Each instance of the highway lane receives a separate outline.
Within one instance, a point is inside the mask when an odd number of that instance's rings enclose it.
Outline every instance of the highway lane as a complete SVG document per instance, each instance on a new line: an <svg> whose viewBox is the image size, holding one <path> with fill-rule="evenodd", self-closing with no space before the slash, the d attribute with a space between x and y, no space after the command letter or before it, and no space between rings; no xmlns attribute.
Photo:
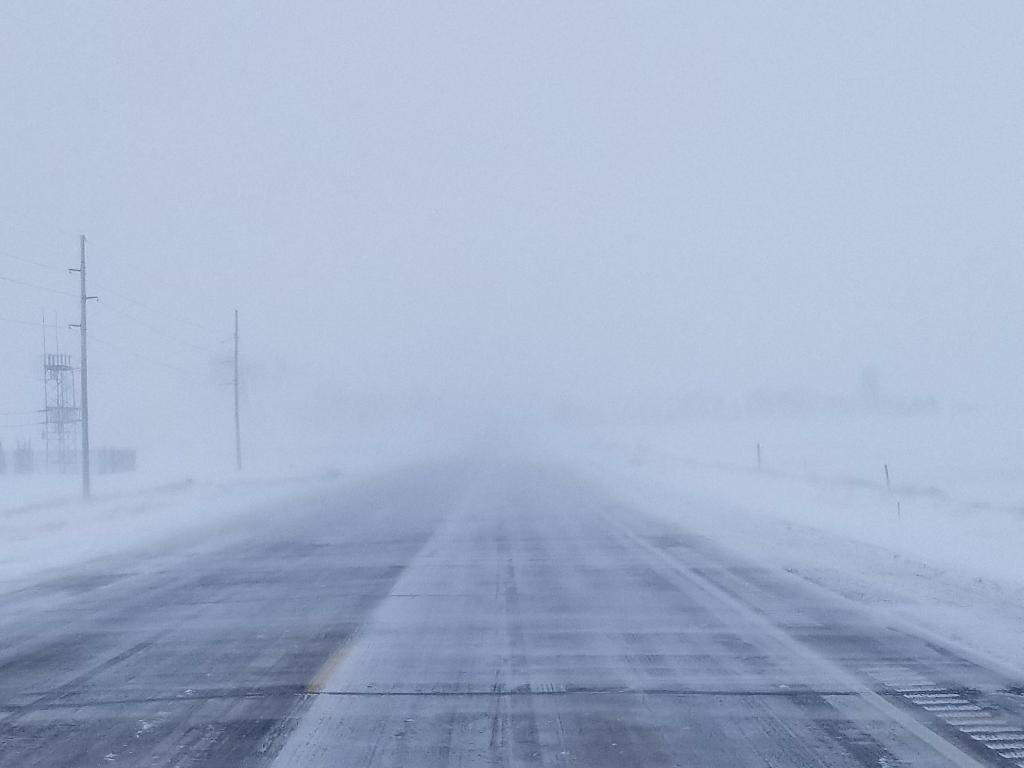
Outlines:
<svg viewBox="0 0 1024 768"><path fill-rule="evenodd" d="M302 709L306 687L325 658L359 626L429 536L457 488L450 470L435 467L387 475L339 493L300 497L295 502L261 511L241 528L216 531L219 542L183 543L169 550L101 560L91 566L0 597L0 766L232 766L257 757L294 710ZM432 505L421 504L424 489L429 489Z"/></svg>
<svg viewBox="0 0 1024 768"><path fill-rule="evenodd" d="M213 548L181 548L154 558L121 558L0 599L0 765L337 766L550 765L555 766L1013 766L1024 761L1024 722L1018 681L787 574L745 563L708 540L618 503L614 496L553 466L466 462L397 471L328 497L300 503Z"/></svg>

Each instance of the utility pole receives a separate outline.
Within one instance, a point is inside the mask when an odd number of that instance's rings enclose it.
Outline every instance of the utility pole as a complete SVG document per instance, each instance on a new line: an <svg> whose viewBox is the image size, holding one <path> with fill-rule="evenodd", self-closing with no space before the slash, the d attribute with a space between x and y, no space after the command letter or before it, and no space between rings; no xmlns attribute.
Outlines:
<svg viewBox="0 0 1024 768"><path fill-rule="evenodd" d="M86 280L86 238L84 234L80 236L80 268L71 268L68 272L78 272L80 276L81 301L80 322L76 327L80 328L81 346L81 404L82 444L82 492L83 500L89 500L91 493L89 434L88 390L87 333L87 302L99 298L87 295Z"/></svg>
<svg viewBox="0 0 1024 768"><path fill-rule="evenodd" d="M234 313L234 377L233 381L234 395L235 446L236 450L236 462L238 471L242 471L242 461L240 427L239 388L239 323L238 310L236 309Z"/></svg>

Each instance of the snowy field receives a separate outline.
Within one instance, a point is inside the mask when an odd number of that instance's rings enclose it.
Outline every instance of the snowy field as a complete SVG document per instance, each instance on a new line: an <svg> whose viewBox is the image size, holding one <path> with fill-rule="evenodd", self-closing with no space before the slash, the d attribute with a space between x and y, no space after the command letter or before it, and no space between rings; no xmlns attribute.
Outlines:
<svg viewBox="0 0 1024 768"><path fill-rule="evenodd" d="M1024 461L1015 419L962 413L898 418L855 417L808 419L705 421L619 431L594 438L589 447L589 469L630 503L672 518L759 563L785 570L865 605L885 611L894 620L905 620L1018 671L1024 670L1024 498ZM757 445L761 442L762 470L757 469ZM890 464L890 485L885 482L884 465Z"/></svg>

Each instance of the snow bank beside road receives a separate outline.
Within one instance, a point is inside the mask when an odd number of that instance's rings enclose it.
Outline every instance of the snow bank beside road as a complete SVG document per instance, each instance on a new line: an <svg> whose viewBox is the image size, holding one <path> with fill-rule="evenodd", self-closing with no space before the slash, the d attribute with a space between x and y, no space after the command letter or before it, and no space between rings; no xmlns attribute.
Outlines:
<svg viewBox="0 0 1024 768"><path fill-rule="evenodd" d="M41 507L73 504L81 498L81 477L76 473L63 475L42 473L23 475L9 474L0 476L0 514ZM157 489L185 485L190 482L186 476L158 475L135 472L130 473L94 476L92 486L94 496L99 500Z"/></svg>
<svg viewBox="0 0 1024 768"><path fill-rule="evenodd" d="M118 481L97 483L95 498L90 503L81 503L77 478L2 478L0 502L0 592L20 587L49 572L81 564L106 555L145 548L176 538L195 536L239 523L268 504L339 482L329 474L311 478L265 480L239 478L229 482L183 480L146 486L147 477L124 476Z"/></svg>

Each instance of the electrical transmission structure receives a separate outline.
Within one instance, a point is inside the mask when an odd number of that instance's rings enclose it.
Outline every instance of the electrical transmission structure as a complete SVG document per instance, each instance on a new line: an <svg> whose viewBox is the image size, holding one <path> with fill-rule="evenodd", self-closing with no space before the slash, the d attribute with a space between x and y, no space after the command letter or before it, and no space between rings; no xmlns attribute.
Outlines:
<svg viewBox="0 0 1024 768"><path fill-rule="evenodd" d="M64 473L72 472L77 464L78 453L77 442L81 413L77 403L75 387L75 373L70 354L44 352L43 360L45 397L43 428L47 469Z"/></svg>

